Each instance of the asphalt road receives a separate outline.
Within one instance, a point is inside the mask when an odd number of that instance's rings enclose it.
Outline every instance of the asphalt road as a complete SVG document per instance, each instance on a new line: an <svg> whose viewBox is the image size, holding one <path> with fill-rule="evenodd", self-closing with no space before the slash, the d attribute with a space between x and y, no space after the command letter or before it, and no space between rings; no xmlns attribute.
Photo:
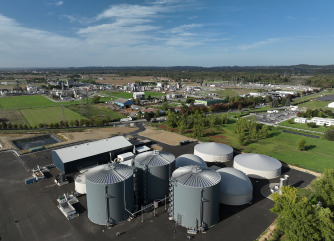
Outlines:
<svg viewBox="0 0 334 241"><path fill-rule="evenodd" d="M31 177L30 173L26 171L12 152L1 152L0 157L0 208L1 212L0 221L0 240L25 240L29 241L50 240L78 240L82 241L101 240L155 240L159 241L180 240L186 240L188 235L185 228L179 226L175 226L175 222L169 220L163 204L157 211L155 218L152 213L144 214L144 223L139 216L130 222L126 221L110 229L91 223L87 216L87 204L85 195L81 196L75 207L81 216L68 221L56 206L56 198L64 193L74 191L74 173L66 176L71 182L61 187L56 186L51 178L60 172L55 168L50 169L50 173L45 181L28 185L23 184L25 179ZM277 217L268 210L275 204L270 200L263 197L260 192L261 187L269 183L279 183L279 178L271 180L251 179L254 189L252 204L237 206L220 205L220 219L218 223L204 234L194 235L193 240L254 241ZM30 169L38 165L43 166L52 162L50 149L25 156L20 157ZM314 176L300 171L284 168L282 175L286 174L290 176L290 185L305 187L311 182ZM163 143L153 142L162 146L164 151L170 152L177 157L182 154L193 153L194 143L182 146L169 146ZM232 166L234 161L225 163L215 164L221 167ZM139 126L139 130L131 134L135 135L144 128ZM117 232L122 234L116 238ZM212 162L207 164L211 166Z"/></svg>

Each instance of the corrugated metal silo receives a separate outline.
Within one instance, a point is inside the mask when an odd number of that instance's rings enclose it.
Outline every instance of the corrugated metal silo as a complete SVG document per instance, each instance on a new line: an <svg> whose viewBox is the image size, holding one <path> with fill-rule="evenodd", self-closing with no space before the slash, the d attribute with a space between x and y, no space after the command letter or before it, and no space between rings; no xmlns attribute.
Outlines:
<svg viewBox="0 0 334 241"><path fill-rule="evenodd" d="M139 196L146 202L159 199L162 199L169 195L169 180L175 168L175 156L169 153L161 151L151 151L143 153L136 156L134 164L138 169L138 176Z"/></svg>
<svg viewBox="0 0 334 241"><path fill-rule="evenodd" d="M179 156L175 161L175 167L176 169L180 167L194 165L198 166L202 166L207 167L207 165L203 159L193 154L186 154Z"/></svg>
<svg viewBox="0 0 334 241"><path fill-rule="evenodd" d="M134 208L134 180L133 178L134 168L124 165L116 163L98 166L93 168L86 173L86 186L87 198L88 218L94 223L102 225L113 225L123 221L129 218L129 212L133 212Z"/></svg>
<svg viewBox="0 0 334 241"><path fill-rule="evenodd" d="M197 230L206 229L217 223L219 219L219 193L221 177L217 172L207 167L195 166L184 166L186 167L181 167L174 171L171 179L170 190L170 201L169 214L178 224L189 229L193 229Z"/></svg>

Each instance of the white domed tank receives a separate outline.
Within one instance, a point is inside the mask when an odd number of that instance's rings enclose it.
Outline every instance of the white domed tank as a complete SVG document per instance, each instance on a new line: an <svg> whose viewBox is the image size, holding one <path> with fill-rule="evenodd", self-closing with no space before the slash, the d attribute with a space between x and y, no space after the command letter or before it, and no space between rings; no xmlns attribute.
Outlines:
<svg viewBox="0 0 334 241"><path fill-rule="evenodd" d="M193 165L198 166L202 166L207 167L207 165L202 158L199 157L193 154L186 154L179 156L175 161L175 169L179 168L180 167Z"/></svg>
<svg viewBox="0 0 334 241"><path fill-rule="evenodd" d="M253 186L251 182L248 177L244 173L234 168L228 167L226 168L222 168L217 170L221 177L220 188L220 203L228 205L243 205L251 202L253 195Z"/></svg>
<svg viewBox="0 0 334 241"><path fill-rule="evenodd" d="M180 225L189 229L193 229L197 230L206 229L217 223L219 219L219 192L221 177L217 172L207 167L199 166L185 166L177 169L173 172L170 185L170 200L169 215Z"/></svg>
<svg viewBox="0 0 334 241"><path fill-rule="evenodd" d="M154 150L154 151L145 152L140 154L135 157L134 165L138 168L138 180L139 194L140 198L144 200L145 204L149 201L161 199L165 198L169 193L169 180L175 168L175 156L167 152L159 151Z"/></svg>
<svg viewBox="0 0 334 241"><path fill-rule="evenodd" d="M89 170L86 174L86 184L87 198L88 218L94 223L104 225L108 224L113 225L126 220L129 218L129 212L133 212L134 208L134 181L133 177L134 169L135 168L116 163L111 163L113 164L100 165Z"/></svg>
<svg viewBox="0 0 334 241"><path fill-rule="evenodd" d="M233 148L227 145L219 143L211 142L207 142L209 143L205 143L197 144L194 148L194 154L200 157L206 162L226 162L230 161L233 157Z"/></svg>
<svg viewBox="0 0 334 241"><path fill-rule="evenodd" d="M266 179L272 179L277 177L281 175L281 170L282 166L281 162L274 158L266 155L261 154L249 153L244 153L246 154L241 154L237 155L234 159L234 163L233 167L243 172L248 176L253 178Z"/></svg>
<svg viewBox="0 0 334 241"><path fill-rule="evenodd" d="M88 171L81 173L75 176L75 191L81 194L86 194L86 180L85 176L87 172Z"/></svg>

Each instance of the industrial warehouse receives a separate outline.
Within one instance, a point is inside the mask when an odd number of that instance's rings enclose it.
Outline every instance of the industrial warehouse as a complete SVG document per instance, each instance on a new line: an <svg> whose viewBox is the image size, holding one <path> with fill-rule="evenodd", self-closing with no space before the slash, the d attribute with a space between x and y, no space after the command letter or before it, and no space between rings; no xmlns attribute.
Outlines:
<svg viewBox="0 0 334 241"><path fill-rule="evenodd" d="M268 227L275 217L269 210L274 203L260 193L260 189L272 182L279 183L281 176L289 174L289 186L301 182L298 171L284 168L278 160L264 155L256 154L239 154L227 145L216 143L200 143L194 142L179 146L170 146L160 143L138 140L132 143L121 135L107 139L78 144L50 151L36 152L36 158L31 158L29 155L22 157L22 163L15 161L18 178L28 178L28 173L22 167L23 163L30 169L38 165L40 171L46 178L28 185L12 182L8 185L20 185L24 203L33 202L40 203L36 208L51 211L52 216L58 218L43 218L41 233L45 240L52 239L62 239L60 234L64 232L70 233L69 240L74 236L81 240L109 240L113 238L121 240L137 239L142 240L168 240L172 239L181 240L189 239L206 240L224 236L226 240L253 240ZM37 219L25 219L24 205L19 206L15 220L40 223L41 216ZM304 172L301 186L307 185L314 177ZM150 148L154 144L159 144L164 150L158 151ZM139 153L137 148L144 143L146 151ZM12 194L8 192L8 200L18 203ZM7 153L7 157L10 161L12 153ZM50 166L50 160L55 166ZM31 234L27 240L32 240ZM46 211L41 212L46 215Z"/></svg>

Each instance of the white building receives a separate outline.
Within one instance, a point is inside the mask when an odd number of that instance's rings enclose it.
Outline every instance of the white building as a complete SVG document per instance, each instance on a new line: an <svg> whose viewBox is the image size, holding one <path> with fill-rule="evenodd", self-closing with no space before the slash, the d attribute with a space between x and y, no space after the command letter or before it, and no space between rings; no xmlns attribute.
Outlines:
<svg viewBox="0 0 334 241"><path fill-rule="evenodd" d="M35 86L31 85L27 85L27 90L28 92L32 92L36 90Z"/></svg>
<svg viewBox="0 0 334 241"><path fill-rule="evenodd" d="M267 113L279 113L279 111L277 110L267 110Z"/></svg>
<svg viewBox="0 0 334 241"><path fill-rule="evenodd" d="M294 122L299 123L307 123L307 118L297 117L294 119Z"/></svg>
<svg viewBox="0 0 334 241"><path fill-rule="evenodd" d="M290 108L292 111L296 111L300 108L297 106L291 106L290 104Z"/></svg>
<svg viewBox="0 0 334 241"><path fill-rule="evenodd" d="M145 99L145 93L143 92L134 92L133 94L133 98L136 99L146 100Z"/></svg>
<svg viewBox="0 0 334 241"><path fill-rule="evenodd" d="M316 124L317 125L322 125L322 127L325 123L327 127L328 126L334 125L334 119L324 118L318 117L314 117L310 120L306 122L312 122Z"/></svg>
<svg viewBox="0 0 334 241"><path fill-rule="evenodd" d="M334 102L333 102L329 104L328 105L329 108L334 108Z"/></svg>

